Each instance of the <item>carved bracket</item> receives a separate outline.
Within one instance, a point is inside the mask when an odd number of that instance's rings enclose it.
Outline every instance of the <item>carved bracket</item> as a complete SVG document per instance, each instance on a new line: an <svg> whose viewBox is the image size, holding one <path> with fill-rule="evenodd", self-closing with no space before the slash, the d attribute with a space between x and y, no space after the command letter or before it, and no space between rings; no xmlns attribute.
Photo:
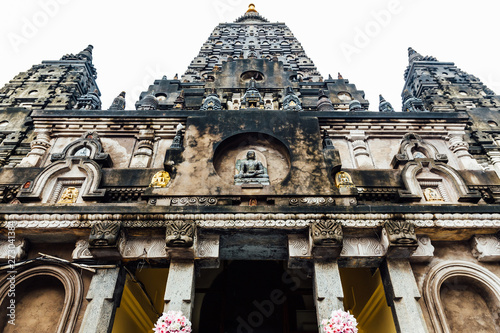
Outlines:
<svg viewBox="0 0 500 333"><path fill-rule="evenodd" d="M104 220L95 222L92 226L89 238L89 250L95 258L104 259L121 259L120 248L124 247L125 241L124 231L122 231L121 222L117 221Z"/></svg>
<svg viewBox="0 0 500 333"><path fill-rule="evenodd" d="M193 220L175 220L168 223L166 229L166 251L170 254L172 258L189 259L193 259L194 255L194 248L193 246L195 238L196 225Z"/></svg>
<svg viewBox="0 0 500 333"><path fill-rule="evenodd" d="M326 259L335 258L339 256L342 249L343 241L343 235L342 224L339 222L324 220L317 220L310 225L310 238L312 253L315 258L322 259L320 258Z"/></svg>
<svg viewBox="0 0 500 333"><path fill-rule="evenodd" d="M406 221L396 221L392 220L384 223L384 227L382 230L382 244L387 251L387 256L393 258L407 258L418 248L418 241L415 233L415 229L413 223Z"/></svg>

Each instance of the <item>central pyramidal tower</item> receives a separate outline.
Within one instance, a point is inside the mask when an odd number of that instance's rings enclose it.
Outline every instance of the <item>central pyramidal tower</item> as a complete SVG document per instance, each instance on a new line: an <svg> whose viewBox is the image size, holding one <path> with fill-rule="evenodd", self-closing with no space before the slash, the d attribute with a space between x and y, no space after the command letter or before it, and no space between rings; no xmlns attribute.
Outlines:
<svg viewBox="0 0 500 333"><path fill-rule="evenodd" d="M339 74L336 80L330 77L326 80L321 76L313 62L306 54L301 44L284 23L271 23L257 12L251 3L246 13L232 23L222 23L215 28L179 81L176 76L173 81L165 79L157 81L145 92L141 94L140 100L136 103L137 108L147 108L151 98L144 100L147 95L157 96L159 109L181 108L195 110L201 108L218 108L230 110L243 109L253 107L270 110L286 109L305 110L366 110L369 102L364 99L364 92L358 90ZM250 105L244 97L248 87L259 90L258 100ZM285 100L288 95L295 95L300 102L296 105L290 106ZM202 103L217 100L213 106Z"/></svg>

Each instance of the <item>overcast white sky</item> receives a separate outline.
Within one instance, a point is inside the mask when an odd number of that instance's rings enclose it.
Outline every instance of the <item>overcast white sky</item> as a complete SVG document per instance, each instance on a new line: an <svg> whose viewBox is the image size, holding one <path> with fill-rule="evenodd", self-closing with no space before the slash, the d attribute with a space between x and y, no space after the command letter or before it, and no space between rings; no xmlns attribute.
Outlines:
<svg viewBox="0 0 500 333"><path fill-rule="evenodd" d="M401 92L403 85L403 74L407 64L407 49L410 45L423 55L434 55L438 60L455 62L459 68L478 77L494 91L500 95L499 36L500 0L363 0L297 1L254 0L257 10L271 22L285 22L302 44L307 54L326 78L330 72L335 79L338 72L365 92L370 104L370 110L378 110L378 94L382 93L397 111L401 109ZM127 92L127 109L133 109L139 93L165 74L171 79L176 73L182 74L216 25L221 22L232 22L246 11L249 0L191 0L179 1L157 0L1 0L0 5L0 85L5 84L17 74L44 60L58 60L63 54L79 52L89 44L94 46L94 64L99 72L97 81L102 94L103 108L107 109L116 95L123 90Z"/></svg>

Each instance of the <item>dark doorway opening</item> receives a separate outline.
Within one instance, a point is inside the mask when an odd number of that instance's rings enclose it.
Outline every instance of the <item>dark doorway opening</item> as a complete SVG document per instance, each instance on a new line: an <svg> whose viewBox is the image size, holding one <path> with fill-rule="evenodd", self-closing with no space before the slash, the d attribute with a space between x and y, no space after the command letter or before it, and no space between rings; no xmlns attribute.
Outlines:
<svg viewBox="0 0 500 333"><path fill-rule="evenodd" d="M194 325L198 327L196 331L200 333L302 333L317 332L316 316L312 292L312 280L307 270L287 269L285 261L224 261L218 270L202 270L197 280L195 312L193 318Z"/></svg>

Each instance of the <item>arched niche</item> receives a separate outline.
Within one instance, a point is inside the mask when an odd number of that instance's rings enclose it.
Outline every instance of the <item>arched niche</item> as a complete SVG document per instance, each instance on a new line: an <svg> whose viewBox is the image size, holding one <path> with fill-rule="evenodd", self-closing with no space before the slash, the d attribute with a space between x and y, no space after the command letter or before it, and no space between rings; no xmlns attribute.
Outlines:
<svg viewBox="0 0 500 333"><path fill-rule="evenodd" d="M432 188L439 192L443 200L436 203L477 202L481 197L477 191L471 191L460 174L453 167L441 162L436 162L431 159L417 159L407 163L401 172L401 177L405 187L405 190L399 192L401 198L412 201L420 201L428 203L432 203L425 194L426 188Z"/></svg>
<svg viewBox="0 0 500 333"><path fill-rule="evenodd" d="M27 188L22 188L19 193L18 198L29 200L40 200L43 202L56 203L64 187L71 186L78 188L80 195L79 199L87 200L94 198L103 197L105 193L105 189L99 189L102 173L101 167L96 162L86 159L66 159L52 163L43 170Z"/></svg>
<svg viewBox="0 0 500 333"><path fill-rule="evenodd" d="M242 157L245 157L247 150L254 150L256 153L256 158L262 162L267 169L271 184L278 184L287 177L290 172L290 155L289 150L284 143L276 138L264 133L248 132L250 133L241 133L227 138L216 145L213 160L214 167L217 173L226 183L233 184L234 180L236 161Z"/></svg>
<svg viewBox="0 0 500 333"><path fill-rule="evenodd" d="M86 158L97 162L105 166L111 166L111 161L108 154L104 153L102 144L99 135L95 132L89 131L84 133L80 138L72 142L65 147L61 153L56 153L52 154L51 159L52 162L66 159L71 158L84 159Z"/></svg>
<svg viewBox="0 0 500 333"><path fill-rule="evenodd" d="M483 324L487 327L495 327L496 331L500 329L500 319L498 315L500 308L500 278L488 270L483 267L473 263L464 261L448 261L439 264L431 268L424 283L423 292L424 300L430 315L431 323L436 333L448 333L459 332L451 328L460 324L460 322L449 323L449 319L461 315L465 318L469 317L473 319L470 323L469 330L472 331L481 332L481 330L475 330L472 324L476 318L475 310L471 312L469 308L464 304L460 307L449 308L455 304L453 304L457 289L466 289L468 294L482 307L486 306L489 310L490 316L486 316L490 322ZM458 313L450 314L451 310L458 311ZM466 303L471 301L471 298L466 298ZM485 313L479 314L484 317ZM445 304L442 302L445 297Z"/></svg>
<svg viewBox="0 0 500 333"><path fill-rule="evenodd" d="M420 136L414 133L407 133L403 138L400 144L398 152L394 157L391 164L396 169L399 165L403 165L410 161L421 159L430 159L434 160L438 162L442 162L447 163L448 159L446 154L440 154L436 147L422 139Z"/></svg>
<svg viewBox="0 0 500 333"><path fill-rule="evenodd" d="M28 299L33 292L34 302L40 302L44 296L40 292L51 286L53 287L51 295L47 295L46 299L50 302L60 299L62 303L59 307L43 307L40 312L32 313L23 313L23 311L28 311L32 310L33 306L23 307L16 307L16 327L19 324L27 326L25 328L32 327L33 324L29 322L22 323L17 321L17 319L38 317L42 320L47 317L53 318L57 318L53 332L60 333L73 333L77 321L83 298L83 283L79 274L73 269L67 266L54 264L52 265L44 265L32 267L22 271L18 271L15 277L16 285L20 288L16 290L16 300L22 301ZM11 298L9 295L10 290L10 280L5 280L0 286L0 302L3 312Z"/></svg>
<svg viewBox="0 0 500 333"><path fill-rule="evenodd" d="M32 181L25 183L19 192L18 197L22 200L40 200L44 203L56 203L60 198L62 192L69 187L73 187L77 189L79 193L76 203L91 199L99 198L104 196L106 190L98 189L100 184L102 173L101 166L110 166L111 162L108 154L103 152L102 144L98 134L93 131L88 131L78 139L70 143L64 148L62 152L52 154L51 159L52 163L45 167L39 175Z"/></svg>

